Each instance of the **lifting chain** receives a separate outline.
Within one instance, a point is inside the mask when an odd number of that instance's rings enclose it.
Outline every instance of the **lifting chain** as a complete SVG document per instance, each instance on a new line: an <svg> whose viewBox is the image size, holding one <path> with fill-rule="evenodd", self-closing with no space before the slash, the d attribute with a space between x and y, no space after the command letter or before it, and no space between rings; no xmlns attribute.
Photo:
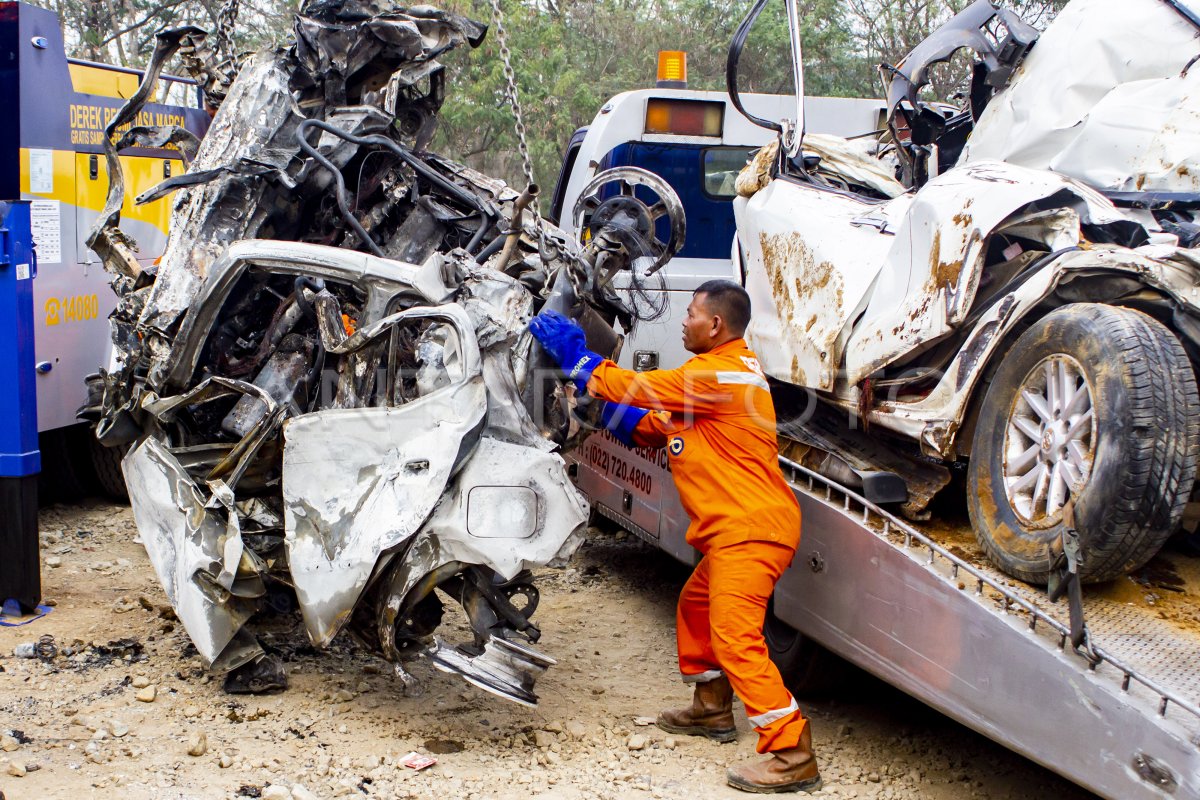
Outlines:
<svg viewBox="0 0 1200 800"><path fill-rule="evenodd" d="M501 57L508 99L514 116L514 130L516 134L525 178L528 184L536 184L527 142L527 133L519 100L516 78L511 59L511 52L508 46L500 0L490 0L497 44ZM546 235L540 210L539 200L536 196L529 206L533 213L540 260L545 264L561 257L567 261L568 277L578 297L586 294L585 285L591 272L589 263L567 243L565 247L551 246L551 242ZM549 282L544 291L550 291Z"/></svg>
<svg viewBox="0 0 1200 800"><path fill-rule="evenodd" d="M503 22L503 14L499 0L491 0L493 22L496 32L496 38L502 62L508 99L514 116L514 128L518 141L518 147L527 184L532 185L537 183L534 177L527 141L527 133L519 100L515 73L511 63L511 52L507 43L507 37ZM545 260L546 239L538 200L535 196L530 206L534 215L534 223L537 234L539 250Z"/></svg>
<svg viewBox="0 0 1200 800"><path fill-rule="evenodd" d="M217 55L220 60L225 61L231 65L235 63L236 55L233 38L234 28L239 11L240 0L226 0L218 12L217 17L216 45Z"/></svg>

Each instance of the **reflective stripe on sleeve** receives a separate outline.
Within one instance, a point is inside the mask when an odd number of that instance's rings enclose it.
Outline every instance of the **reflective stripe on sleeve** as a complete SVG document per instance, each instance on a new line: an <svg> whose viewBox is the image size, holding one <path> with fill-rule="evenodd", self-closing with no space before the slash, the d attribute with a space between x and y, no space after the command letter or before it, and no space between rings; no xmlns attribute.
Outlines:
<svg viewBox="0 0 1200 800"><path fill-rule="evenodd" d="M794 712L800 711L797 702L793 696L789 705L784 708L768 711L760 715L747 717L754 728L763 728L780 719Z"/></svg>
<svg viewBox="0 0 1200 800"><path fill-rule="evenodd" d="M769 391L769 387L765 379L758 375L750 372L728 371L719 371L715 373L716 380L721 384L733 384L752 385Z"/></svg>
<svg viewBox="0 0 1200 800"><path fill-rule="evenodd" d="M686 683L696 683L705 682L719 678L724 674L721 670L709 670L702 673L690 675L686 674L682 674L682 680Z"/></svg>

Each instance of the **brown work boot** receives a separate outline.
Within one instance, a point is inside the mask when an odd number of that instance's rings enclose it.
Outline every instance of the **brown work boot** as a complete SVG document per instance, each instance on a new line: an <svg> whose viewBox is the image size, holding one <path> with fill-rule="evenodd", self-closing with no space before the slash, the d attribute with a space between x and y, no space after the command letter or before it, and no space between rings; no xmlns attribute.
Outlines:
<svg viewBox="0 0 1200 800"><path fill-rule="evenodd" d="M693 702L689 707L661 712L656 721L657 726L668 733L688 735L704 736L722 743L735 741L738 736L732 711L733 690L725 674L713 680L695 683Z"/></svg>
<svg viewBox="0 0 1200 800"><path fill-rule="evenodd" d="M805 724L799 743L793 748L771 752L768 760L748 763L732 767L727 774L727 780L730 785L744 791L759 793L809 792L821 789L822 782L811 744L811 725Z"/></svg>

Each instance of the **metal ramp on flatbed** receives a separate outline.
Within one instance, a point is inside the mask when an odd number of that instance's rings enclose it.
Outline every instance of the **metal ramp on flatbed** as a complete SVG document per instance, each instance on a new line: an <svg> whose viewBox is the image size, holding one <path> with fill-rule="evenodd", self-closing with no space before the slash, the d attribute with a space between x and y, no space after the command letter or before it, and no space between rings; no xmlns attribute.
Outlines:
<svg viewBox="0 0 1200 800"><path fill-rule="evenodd" d="M1013 580L957 545L943 543L821 476L783 458L780 462L802 505L804 531L794 564L777 585L775 611L778 617L835 652L949 716L1104 797L1200 799L1200 620L1172 619L1162 610L1085 587L1085 615L1096 662L1073 650L1069 642L1066 603L1051 604L1043 592Z"/></svg>

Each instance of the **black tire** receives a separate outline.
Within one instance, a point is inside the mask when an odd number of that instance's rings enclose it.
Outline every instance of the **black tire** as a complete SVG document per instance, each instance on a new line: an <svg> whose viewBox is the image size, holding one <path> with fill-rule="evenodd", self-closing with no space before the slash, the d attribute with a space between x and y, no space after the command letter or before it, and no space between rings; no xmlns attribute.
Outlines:
<svg viewBox="0 0 1200 800"><path fill-rule="evenodd" d="M38 477L38 492L39 504L43 506L58 503L77 503L91 493L94 478L91 464L86 455L86 438L91 434L84 425L74 425L42 432L39 436L39 444L41 468Z"/></svg>
<svg viewBox="0 0 1200 800"><path fill-rule="evenodd" d="M126 484L121 467L121 463L129 448L128 443L107 448L95 438L93 431L89 427L88 434L88 446L97 484L103 495L110 499L127 504L129 500Z"/></svg>
<svg viewBox="0 0 1200 800"><path fill-rule="evenodd" d="M773 598L769 603L764 623L763 632L770 657L780 671L785 685L794 695L811 697L830 694L840 687L850 667L848 663L778 618L774 613Z"/></svg>
<svg viewBox="0 0 1200 800"><path fill-rule="evenodd" d="M1083 545L1081 579L1094 582L1115 579L1147 563L1178 527L1193 486L1200 443L1200 401L1193 369L1179 340L1164 325L1136 310L1082 302L1062 307L1030 326L1005 355L987 390L976 427L968 473L968 508L976 536L991 562L1008 574L1030 583L1045 584L1049 574L1048 545L1060 537L1063 524L1060 513L1036 518L1037 500L1028 518L1019 514L1005 486L1006 446L1010 421L1022 400L1020 391L1045 364L1072 363L1089 389L1091 406L1090 473L1069 490L1074 500L1074 521ZM1036 462L1038 470L1060 443L1044 427Z"/></svg>

